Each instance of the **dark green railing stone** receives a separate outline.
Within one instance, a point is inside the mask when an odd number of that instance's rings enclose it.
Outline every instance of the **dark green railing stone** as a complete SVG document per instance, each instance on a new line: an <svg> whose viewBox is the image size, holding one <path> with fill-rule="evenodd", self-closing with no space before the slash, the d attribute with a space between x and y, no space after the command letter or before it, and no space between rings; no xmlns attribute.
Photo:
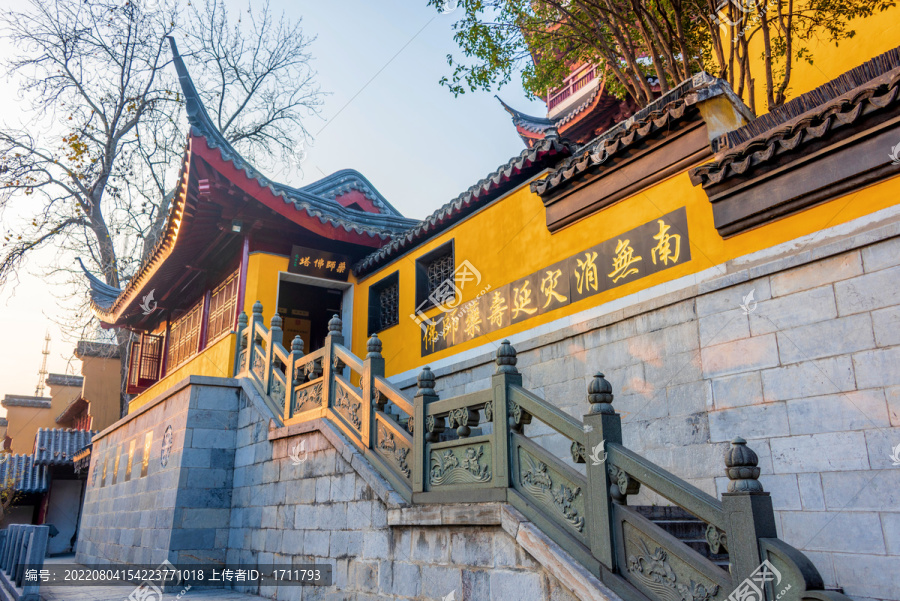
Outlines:
<svg viewBox="0 0 900 601"><path fill-rule="evenodd" d="M281 421L327 418L340 429L407 502L442 503L492 501L507 501L627 601L723 601L758 572L763 559L777 569L791 589L778 600L849 601L839 592L823 590L822 578L804 554L777 538L771 498L759 482L758 458L742 438L734 438L724 460L729 486L721 502L623 446L621 416L614 410L612 385L598 371L587 387L588 413L581 422L522 387L515 348L505 339L497 350L491 389L443 399L435 392L436 377L427 365L418 375L415 396L409 400L385 379L381 340L374 333L367 342L365 360L359 360L343 346L342 323L337 314L330 319L324 348L304 356L302 339L295 337L288 353L282 346L281 317L273 316L268 331L263 325L262 304L255 302L251 318L239 315L235 356L236 376L249 378ZM669 501L702 532L711 553L727 558L727 571L696 550L701 541L684 542L627 502L645 487ZM535 419L569 440L570 462L556 457L526 435ZM768 583L764 594L771 601L780 593ZM359 377L358 389L347 376L348 369Z"/></svg>

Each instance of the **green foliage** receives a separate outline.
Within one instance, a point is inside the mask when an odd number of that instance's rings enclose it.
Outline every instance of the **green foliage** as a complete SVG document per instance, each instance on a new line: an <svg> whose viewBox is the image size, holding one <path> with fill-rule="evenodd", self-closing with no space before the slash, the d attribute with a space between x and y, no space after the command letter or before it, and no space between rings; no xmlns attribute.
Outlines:
<svg viewBox="0 0 900 601"><path fill-rule="evenodd" d="M801 3L790 0L620 0L459 0L462 15L454 24L454 38L463 56L447 56L452 73L440 80L455 96L469 91L498 89L518 75L529 95L543 97L562 84L572 67L585 62L598 65L606 77L606 89L620 98L630 95L641 106L701 70L727 80L753 107L754 82L764 82L769 109L783 103L790 83L792 61L812 61L808 42L814 38L838 43L856 34L849 26L850 19L868 16L894 5L894 0L811 0ZM750 60L749 49L753 39L761 39L764 50L759 61ZM448 0L429 0L429 4L442 11Z"/></svg>

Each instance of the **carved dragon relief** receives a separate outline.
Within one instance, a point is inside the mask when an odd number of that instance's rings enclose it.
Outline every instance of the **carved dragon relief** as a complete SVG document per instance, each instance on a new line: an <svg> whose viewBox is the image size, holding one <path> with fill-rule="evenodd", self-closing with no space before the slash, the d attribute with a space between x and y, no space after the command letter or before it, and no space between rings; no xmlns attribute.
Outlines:
<svg viewBox="0 0 900 601"><path fill-rule="evenodd" d="M640 545L639 554L628 554L628 569L629 577L637 583L653 592L655 597L664 601L710 601L718 594L719 586L714 584L710 589L690 578L689 585L679 581L679 576L668 562L668 552L661 547L656 547L652 553L643 538L629 538L627 547L632 547L636 543Z"/></svg>
<svg viewBox="0 0 900 601"><path fill-rule="evenodd" d="M402 473L409 479L411 475L411 470L407 462L407 458L411 449L404 445L399 444L393 432L389 431L383 424L378 423L377 431L378 447L391 457Z"/></svg>
<svg viewBox="0 0 900 601"><path fill-rule="evenodd" d="M477 447L468 447L453 449L447 449L443 451L432 451L429 483L435 486L453 484L487 482L491 480L490 459L486 458L486 464L482 465L481 461L484 454L484 444Z"/></svg>
<svg viewBox="0 0 900 601"><path fill-rule="evenodd" d="M530 455L520 448L520 483L523 489L546 506L553 509L562 516L564 520L579 532L584 532L585 520L583 513L583 496L581 487L559 483L556 489L547 465L543 462L534 460Z"/></svg>

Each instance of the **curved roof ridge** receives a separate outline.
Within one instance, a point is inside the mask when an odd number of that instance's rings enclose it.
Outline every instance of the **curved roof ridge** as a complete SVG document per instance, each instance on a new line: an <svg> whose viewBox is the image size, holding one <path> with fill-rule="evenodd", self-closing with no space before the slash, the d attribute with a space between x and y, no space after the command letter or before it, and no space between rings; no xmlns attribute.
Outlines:
<svg viewBox="0 0 900 601"><path fill-rule="evenodd" d="M123 291L106 283L89 271L84 264L81 258L77 257L76 259L89 282L91 293L90 291L92 301L99 307L107 309L111 306Z"/></svg>
<svg viewBox="0 0 900 601"><path fill-rule="evenodd" d="M391 242L367 255L354 266L354 272L361 276L366 275L396 256L420 244L455 224L459 220L480 207L537 175L544 169L553 165L571 154L575 146L555 134L537 141L533 147L525 149L489 174L437 209L415 226L400 234L394 236Z"/></svg>
<svg viewBox="0 0 900 601"><path fill-rule="evenodd" d="M544 117L536 117L525 113L513 108L502 100L499 96L495 94L494 97L500 102L503 107L513 118L514 123L520 121L526 123L551 127L555 125L556 121L552 119Z"/></svg>
<svg viewBox="0 0 900 601"><path fill-rule="evenodd" d="M224 160L228 161L264 188L268 188L274 195L282 197L286 203L292 204L299 210L305 210L310 216L317 217L324 223L329 221L348 230L355 229L373 236L402 231L419 222L404 217L385 200L385 205L391 209L393 214L377 214L347 208L307 190L317 182L298 188L277 182L263 174L241 155L221 133L208 114L177 47L174 37L167 35L173 54L173 61L185 99L185 109L193 133L206 139L208 145L218 150ZM376 193L382 198L369 181L359 174L360 178Z"/></svg>
<svg viewBox="0 0 900 601"><path fill-rule="evenodd" d="M322 198L332 199L345 193L350 190L356 190L360 192L377 206L399 217L404 217L361 172L352 168L345 168L334 172L318 180L299 188L299 190L306 191Z"/></svg>

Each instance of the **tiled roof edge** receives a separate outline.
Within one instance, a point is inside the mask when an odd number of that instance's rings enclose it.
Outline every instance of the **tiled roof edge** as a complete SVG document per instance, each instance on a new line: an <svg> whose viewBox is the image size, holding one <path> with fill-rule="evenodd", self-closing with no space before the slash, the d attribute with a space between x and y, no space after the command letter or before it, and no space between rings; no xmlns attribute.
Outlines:
<svg viewBox="0 0 900 601"><path fill-rule="evenodd" d="M900 66L836 98L791 119L777 127L744 142L735 148L719 153L713 161L690 170L691 181L695 185L715 185L731 177L742 175L755 168L774 161L784 154L797 151L806 145L820 139L836 129L851 126L864 116L893 107L900 106Z"/></svg>
<svg viewBox="0 0 900 601"><path fill-rule="evenodd" d="M518 181L525 181L558 157L570 155L574 145L555 136L550 136L539 141L531 148L524 150L461 194L457 198L441 207L415 227L399 235L394 236L392 242L367 256L354 266L354 272L361 276L372 271L393 257L419 244L450 227L466 214L496 197L498 190L506 191Z"/></svg>

